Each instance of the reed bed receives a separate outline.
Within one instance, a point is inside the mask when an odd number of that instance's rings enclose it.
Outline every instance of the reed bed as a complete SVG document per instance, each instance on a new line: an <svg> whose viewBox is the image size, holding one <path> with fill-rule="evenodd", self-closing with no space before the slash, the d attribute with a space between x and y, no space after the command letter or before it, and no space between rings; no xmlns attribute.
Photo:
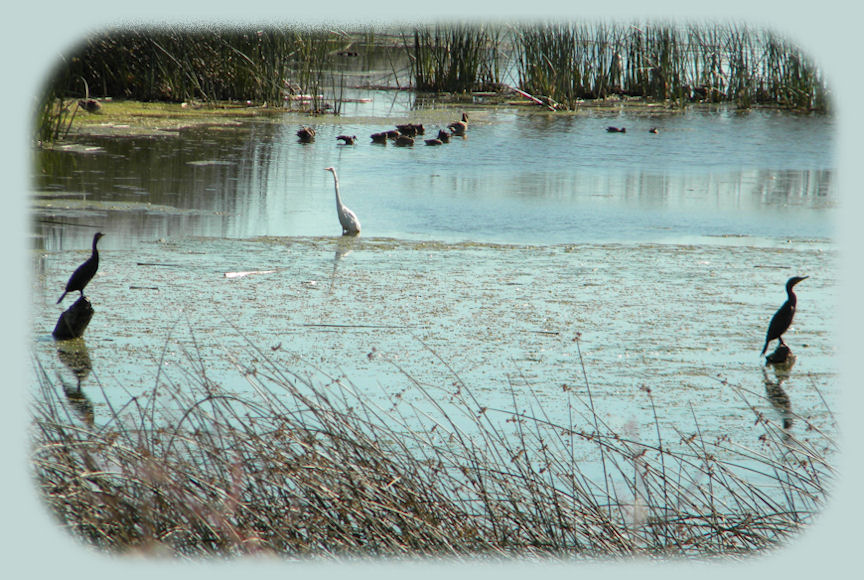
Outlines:
<svg viewBox="0 0 864 580"><path fill-rule="evenodd" d="M828 91L821 71L797 46L771 31L734 24L700 24L589 22L508 25L442 24L402 29L344 31L309 27L112 29L86 39L64 57L47 80L37 117L37 132L43 141L63 135L80 97L182 102L235 102L338 113L351 56L363 61L386 52L395 86L402 88L399 78L404 62L415 90L458 93L504 89L503 79L515 78L519 89L561 109L573 109L583 100L634 96L681 105L694 101L735 103L740 106L769 105L800 110L828 110Z"/></svg>
<svg viewBox="0 0 864 580"><path fill-rule="evenodd" d="M94 96L152 101L237 101L280 106L290 97L302 93L316 96L324 89L325 71L340 65L339 52L357 42L363 42L366 37L362 32L353 36L341 31L297 27L269 28L182 28L148 29L126 28L107 31L86 39L65 58L49 81L48 90L65 98L80 97L81 79L86 79Z"/></svg>
<svg viewBox="0 0 864 580"><path fill-rule="evenodd" d="M415 90L433 92L465 92L479 90L497 89L500 85L499 45L501 41L500 28L490 26L457 24L459 25L436 25L432 27L418 27L413 30L413 46L408 51L409 41L405 41L411 67Z"/></svg>
<svg viewBox="0 0 864 580"><path fill-rule="evenodd" d="M769 105L801 110L826 110L828 106L828 91L821 71L797 46L770 30L756 29L739 24L599 23L552 23L527 25L514 29L519 84L521 89L531 94L543 96L565 108L573 108L584 99L605 99L611 96L640 97L682 104L695 101L735 103L740 106Z"/></svg>
<svg viewBox="0 0 864 580"><path fill-rule="evenodd" d="M32 454L34 477L47 507L74 536L103 550L182 557L227 556L261 553L301 559L340 559L357 557L478 559L741 555L776 547L803 530L821 509L835 474L829 461L835 450L833 440L800 417L794 417L806 441L760 411L762 395L730 385L752 409L763 436L757 448L744 448L725 437L705 440L694 422L675 441L662 440L660 427L646 439L612 430L595 407L583 365L584 385L561 394L571 418L568 424L553 424L537 403L522 411L511 409L486 408L454 372L452 383L438 388L404 375L424 404L411 404L403 392L382 408L344 377L332 377L318 370L302 376L250 345L249 362L234 361L254 394L238 395L213 384L200 361L190 359L190 370L176 377L161 369L149 398L132 397L122 409L107 404L108 419L96 422L80 388L59 385L36 363L39 384L33 401ZM653 409L650 389L643 393Z"/></svg>

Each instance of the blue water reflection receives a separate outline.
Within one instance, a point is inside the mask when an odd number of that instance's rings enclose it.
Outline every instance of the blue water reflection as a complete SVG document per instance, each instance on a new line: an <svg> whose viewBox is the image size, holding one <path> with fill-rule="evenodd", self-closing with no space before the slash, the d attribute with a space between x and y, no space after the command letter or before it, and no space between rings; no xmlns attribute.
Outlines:
<svg viewBox="0 0 864 580"><path fill-rule="evenodd" d="M382 117L342 117L317 120L293 115L253 121L234 128L199 128L157 137L91 138L87 142L100 150L90 154L67 151L42 152L41 163L50 167L36 178L39 245L51 250L84 245L92 227L114 230L105 248L133 247L138 241L194 235L229 237L338 235L331 178L322 168L333 165L339 172L345 203L360 216L366 236L453 241L471 240L516 243L552 243L699 239L710 236L768 239L831 237L838 196L834 179L833 143L834 127L832 118L765 111L738 113L727 110L672 113L587 113L567 116L502 109L472 109L469 135L442 147L401 148L371 144L368 135L406 120L423 119L429 134L447 123L441 112L413 112L397 106L398 114ZM315 126L319 135L313 144L299 144L295 134L300 122ZM358 144L350 148L336 144L337 134L358 135ZM605 132L607 125L626 126L627 134Z"/></svg>

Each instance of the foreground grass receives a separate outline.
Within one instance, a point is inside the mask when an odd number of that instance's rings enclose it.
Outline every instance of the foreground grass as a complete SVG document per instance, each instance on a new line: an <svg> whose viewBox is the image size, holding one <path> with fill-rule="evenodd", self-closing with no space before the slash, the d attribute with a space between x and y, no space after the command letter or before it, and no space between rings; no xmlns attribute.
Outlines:
<svg viewBox="0 0 864 580"><path fill-rule="evenodd" d="M47 507L77 539L112 552L140 551L178 556L235 555L264 552L287 557L323 558L428 556L466 558L716 555L748 554L780 545L807 526L823 506L832 478L833 442L800 417L794 418L810 438L805 443L752 407L763 434L758 450L736 447L728 438L702 439L697 425L677 441L662 441L659 427L651 442L611 431L594 407L587 375L582 389L564 393L572 420L566 425L552 424L539 406L532 412L485 408L454 373L452 385L440 390L409 379L426 402L421 410L394 396L392 408L379 409L348 381L318 374L314 380L296 375L250 345L250 363L236 363L255 394L240 396L223 390L207 378L206 368L191 360L189 372L178 381L161 372L147 402L133 398L121 409L109 406L110 420L97 427L81 390L60 385L37 366L39 382L33 405L32 458L35 479ZM743 405L758 395L727 384L740 394ZM586 443L592 451L591 469L583 456Z"/></svg>

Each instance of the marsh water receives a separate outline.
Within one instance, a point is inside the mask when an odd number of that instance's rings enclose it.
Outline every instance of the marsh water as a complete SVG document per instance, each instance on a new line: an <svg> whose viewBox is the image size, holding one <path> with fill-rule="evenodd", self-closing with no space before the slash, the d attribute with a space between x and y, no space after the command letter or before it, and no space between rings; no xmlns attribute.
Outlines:
<svg viewBox="0 0 864 580"><path fill-rule="evenodd" d="M222 125L136 136L83 136L74 146L38 152L34 180L33 352L48 375L73 385L79 378L96 423L110 422L106 399L119 408L133 397L147 397L165 376L180 385L200 368L226 391L251 392L243 373L261 354L314 381L342 379L385 408L394 397L420 407L429 403L411 390L414 380L445 395L462 383L488 408L544 409L551 419L567 425L565 398L591 391L596 411L610 424L652 436L654 418L644 387L650 387L662 427L672 433L700 432L755 446L762 430L731 384L757 394L759 411L776 418L781 411L765 398L767 384L781 382L792 411L832 433L831 406L838 391L832 334L837 279L833 224L839 196L834 180L833 123L831 117L717 108L669 112L610 110L559 115L511 107L471 107L469 136L439 147L372 145L367 136L404 121L419 121L434 132L462 112L450 106L409 107L401 94L382 92L332 118L282 114ZM94 231L102 231L100 271L85 291L96 312L84 337L87 370L78 374L49 335L64 307L55 304L71 271L86 258ZM798 358L790 375L777 378L759 355L770 317L785 299L784 282L797 273L811 276L798 286L799 310L785 340ZM358 238L341 237L328 165L337 168L344 202L360 217L362 232ZM317 128L316 141L301 145L294 134L302 123ZM356 146L337 145L339 134L358 135ZM607 133L609 125L626 126L626 133Z"/></svg>

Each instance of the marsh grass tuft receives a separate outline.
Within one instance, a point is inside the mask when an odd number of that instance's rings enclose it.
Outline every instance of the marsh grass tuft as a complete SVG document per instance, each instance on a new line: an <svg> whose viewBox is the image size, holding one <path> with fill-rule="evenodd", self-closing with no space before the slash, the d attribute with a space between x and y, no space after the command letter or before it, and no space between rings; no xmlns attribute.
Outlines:
<svg viewBox="0 0 864 580"><path fill-rule="evenodd" d="M828 108L827 89L820 70L798 47L769 30L755 29L740 24L676 24L659 22L630 24L598 22L594 23L553 23L526 25L515 29L519 83L523 90L555 100L567 108L573 108L583 99L603 99L611 96L640 97L683 104L694 101L735 103L740 106L771 105L800 110L824 110Z"/></svg>
<svg viewBox="0 0 864 580"><path fill-rule="evenodd" d="M414 395L426 403L413 405L405 393L391 397L392 406L381 408L345 377L332 377L318 370L300 377L264 351L249 345L248 362L234 361L251 390L239 396L210 381L202 364L194 359L179 378L162 369L148 398L132 397L121 410L106 402L107 420L81 421L61 388L36 364L38 385L33 404L32 458L35 479L46 505L62 525L82 541L112 552L141 552L192 557L260 553L321 559L376 556L474 558L748 554L780 545L810 524L824 503L834 472L829 462L835 444L801 417L794 418L808 438L800 440L749 402L760 395L729 385L753 411L763 433L756 448L745 448L725 436L706 441L695 421L674 440L663 440L649 388L642 388L658 429L643 440L634 426L615 433L595 407L583 364L584 386L564 389L560 395L570 414L567 425L551 421L536 398L516 406L516 391L532 387L512 384L514 408L488 408L454 372L447 387L428 386L401 369Z"/></svg>
<svg viewBox="0 0 864 580"><path fill-rule="evenodd" d="M413 46L406 39L404 43L408 52L415 88L420 91L461 93L498 87L500 80L499 46L501 33L497 27L491 26L457 24L453 25L436 25L432 27L418 27L413 30Z"/></svg>

